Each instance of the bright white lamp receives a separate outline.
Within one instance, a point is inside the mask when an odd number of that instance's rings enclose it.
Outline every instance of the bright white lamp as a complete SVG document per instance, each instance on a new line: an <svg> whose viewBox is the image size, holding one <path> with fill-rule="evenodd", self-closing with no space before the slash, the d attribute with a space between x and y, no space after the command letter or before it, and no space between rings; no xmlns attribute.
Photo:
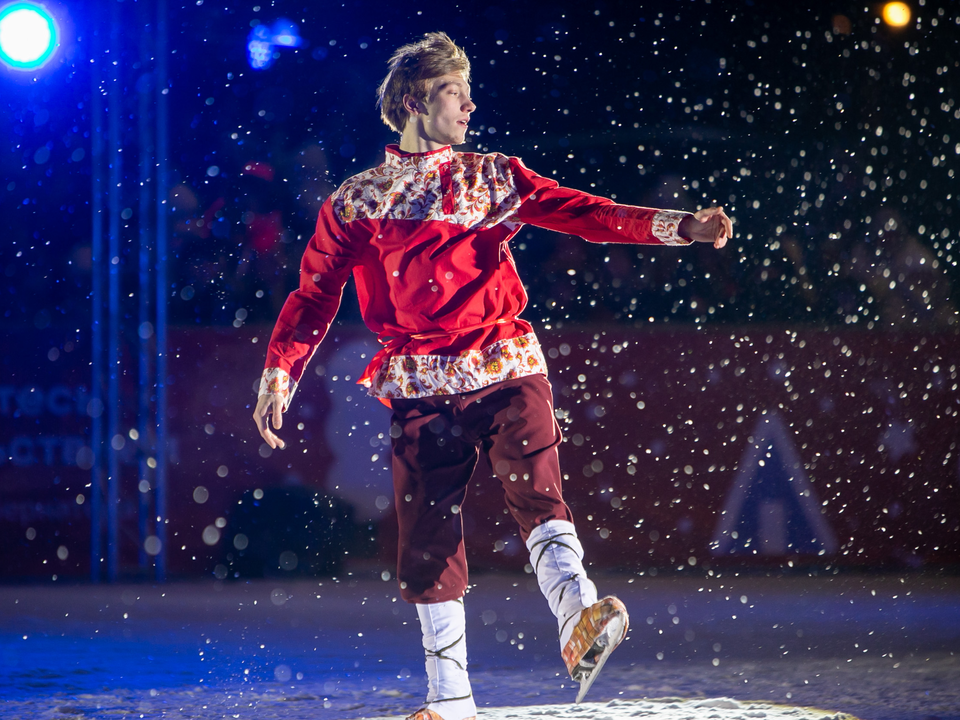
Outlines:
<svg viewBox="0 0 960 720"><path fill-rule="evenodd" d="M15 2L0 8L0 61L13 68L23 70L31 70L41 67L48 62L59 43L57 24L52 15L41 5L29 2Z"/></svg>

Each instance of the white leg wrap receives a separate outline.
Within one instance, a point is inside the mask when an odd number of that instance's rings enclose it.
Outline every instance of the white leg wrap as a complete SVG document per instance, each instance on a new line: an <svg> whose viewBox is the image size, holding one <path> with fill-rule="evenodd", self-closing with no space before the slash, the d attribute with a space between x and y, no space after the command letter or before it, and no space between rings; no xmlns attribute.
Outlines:
<svg viewBox="0 0 960 720"><path fill-rule="evenodd" d="M535 528L526 542L530 555L530 562L536 574L540 588L558 622L561 650L565 647L576 624L580 612L598 601L596 587L588 578L582 563L584 552L572 523L560 520L551 520Z"/></svg>
<svg viewBox="0 0 960 720"><path fill-rule="evenodd" d="M476 708L467 671L467 659L464 606L462 600L416 605L421 625L426 656L426 670L428 678L428 690L426 706L438 714L445 720L462 720L476 716Z"/></svg>

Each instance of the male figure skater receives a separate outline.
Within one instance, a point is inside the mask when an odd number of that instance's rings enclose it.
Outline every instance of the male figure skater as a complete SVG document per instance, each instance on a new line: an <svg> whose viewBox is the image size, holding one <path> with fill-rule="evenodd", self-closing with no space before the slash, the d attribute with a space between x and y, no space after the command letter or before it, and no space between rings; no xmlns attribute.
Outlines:
<svg viewBox="0 0 960 720"><path fill-rule="evenodd" d="M470 63L465 53L445 33L434 33L396 50L378 93L383 122L400 134L400 145L387 145L384 164L348 179L324 204L301 263L300 286L285 302L271 337L254 417L263 439L273 448L285 446L267 422L277 430L306 366L336 314L345 282L354 274L363 319L382 345L359 381L394 410L390 429L396 506L399 522L398 578L402 599L416 605L422 628L428 683L427 703L407 720L466 720L477 715L468 675L463 600L468 580L459 510L480 451L486 452L526 546L541 589L557 621L562 657L571 676L581 684L578 703L608 656L626 634L628 619L624 605L614 597L598 599L596 587L587 577L572 514L563 500L557 448L562 439L555 417L545 360L532 326L519 316L528 303L508 243L524 223L581 236L588 241L680 245L700 240L721 248L732 234L732 223L719 207L692 214L627 206L564 187L527 169L516 156L454 152L451 146L463 144L475 106L470 96Z"/></svg>

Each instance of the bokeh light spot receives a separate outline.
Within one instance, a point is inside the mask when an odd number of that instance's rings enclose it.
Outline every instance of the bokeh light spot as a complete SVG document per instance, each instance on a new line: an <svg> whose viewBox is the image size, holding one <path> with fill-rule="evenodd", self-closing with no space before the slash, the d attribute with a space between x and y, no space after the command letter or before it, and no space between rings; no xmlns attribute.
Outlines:
<svg viewBox="0 0 960 720"><path fill-rule="evenodd" d="M903 27L911 20L911 11L909 6L903 2L887 2L883 8L882 15L885 22L889 25L895 27Z"/></svg>
<svg viewBox="0 0 960 720"><path fill-rule="evenodd" d="M838 14L832 17L833 30L835 34L848 35L852 32L852 25L850 20L846 15Z"/></svg>

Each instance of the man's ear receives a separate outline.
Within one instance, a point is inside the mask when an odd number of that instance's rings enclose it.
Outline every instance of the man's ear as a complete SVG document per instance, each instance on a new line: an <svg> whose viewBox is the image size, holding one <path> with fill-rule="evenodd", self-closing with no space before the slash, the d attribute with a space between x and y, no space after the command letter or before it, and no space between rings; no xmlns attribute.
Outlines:
<svg viewBox="0 0 960 720"><path fill-rule="evenodd" d="M425 109L423 105L416 97L408 93L403 96L402 102L404 108L410 116L423 114Z"/></svg>

